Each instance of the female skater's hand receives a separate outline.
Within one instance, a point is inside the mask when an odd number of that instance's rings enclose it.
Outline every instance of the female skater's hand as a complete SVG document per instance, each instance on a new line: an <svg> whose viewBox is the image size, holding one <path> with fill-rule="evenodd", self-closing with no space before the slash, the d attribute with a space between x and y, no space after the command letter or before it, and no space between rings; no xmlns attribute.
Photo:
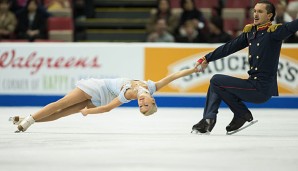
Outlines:
<svg viewBox="0 0 298 171"><path fill-rule="evenodd" d="M208 62L206 61L205 57L200 58L197 62L196 61L195 68L199 69L198 70L198 72L204 71L207 67L208 66Z"/></svg>
<svg viewBox="0 0 298 171"><path fill-rule="evenodd" d="M80 111L81 112L83 116L87 116L88 114L88 110L86 106L85 108Z"/></svg>

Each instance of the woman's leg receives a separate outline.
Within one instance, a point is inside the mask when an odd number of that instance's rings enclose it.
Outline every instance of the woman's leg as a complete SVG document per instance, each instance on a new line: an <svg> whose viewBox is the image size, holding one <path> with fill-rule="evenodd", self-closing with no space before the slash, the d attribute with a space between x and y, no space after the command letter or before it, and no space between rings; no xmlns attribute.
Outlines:
<svg viewBox="0 0 298 171"><path fill-rule="evenodd" d="M51 115L48 116L39 120L36 120L36 122L46 122L56 120L63 117L68 116L72 114L78 113L81 110L87 106L89 108L96 107L93 105L92 104L90 100L85 100L87 101L84 101L80 103L78 103L69 107L56 112Z"/></svg>
<svg viewBox="0 0 298 171"><path fill-rule="evenodd" d="M59 100L55 102L49 104L44 107L36 113L32 115L32 116L35 121L40 120L53 114L57 112L58 111L62 111L62 110L74 105L85 101L91 99L91 97L80 89L78 88L76 88L69 93Z"/></svg>
<svg viewBox="0 0 298 171"><path fill-rule="evenodd" d="M61 99L55 102L49 104L44 107L36 113L25 118L18 126L18 130L23 132L27 130L35 121L40 120L44 118L48 117L53 114L59 111L63 111L62 110L74 105L81 103L87 100L91 99L91 97L80 89L78 88L76 88L66 95Z"/></svg>

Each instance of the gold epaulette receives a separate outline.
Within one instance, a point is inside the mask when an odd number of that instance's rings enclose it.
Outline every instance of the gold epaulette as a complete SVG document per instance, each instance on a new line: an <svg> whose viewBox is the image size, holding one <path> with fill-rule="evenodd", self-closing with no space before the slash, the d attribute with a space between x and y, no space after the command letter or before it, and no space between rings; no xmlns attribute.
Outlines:
<svg viewBox="0 0 298 171"><path fill-rule="evenodd" d="M251 31L254 25L252 24L248 24L244 27L243 32L246 33L247 33Z"/></svg>
<svg viewBox="0 0 298 171"><path fill-rule="evenodd" d="M274 24L270 26L269 26L267 30L267 32L272 32L276 31L277 28L283 24Z"/></svg>

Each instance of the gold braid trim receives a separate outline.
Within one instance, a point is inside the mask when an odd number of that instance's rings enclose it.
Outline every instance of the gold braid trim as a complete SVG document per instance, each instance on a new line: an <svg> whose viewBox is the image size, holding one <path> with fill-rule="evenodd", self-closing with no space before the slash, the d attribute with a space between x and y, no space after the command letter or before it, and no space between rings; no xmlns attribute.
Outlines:
<svg viewBox="0 0 298 171"><path fill-rule="evenodd" d="M283 24L274 24L270 26L269 26L267 30L267 32L272 32L276 31L277 28Z"/></svg>
<svg viewBox="0 0 298 171"><path fill-rule="evenodd" d="M244 27L243 32L246 33L247 33L251 31L254 26L253 24L248 24Z"/></svg>

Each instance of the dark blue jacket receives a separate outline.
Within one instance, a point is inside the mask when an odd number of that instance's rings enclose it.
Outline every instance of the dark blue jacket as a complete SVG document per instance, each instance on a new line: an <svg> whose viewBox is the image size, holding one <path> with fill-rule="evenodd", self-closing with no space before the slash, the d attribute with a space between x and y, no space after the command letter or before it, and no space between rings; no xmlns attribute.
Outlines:
<svg viewBox="0 0 298 171"><path fill-rule="evenodd" d="M265 25L265 27L255 26L248 32L244 32L240 35L234 39L224 44L205 56L208 62L216 60L225 57L246 47L249 47L249 51L248 58L250 66L250 70L248 71L249 79L253 80L253 84L255 84L257 89L265 94L273 96L278 96L277 76L277 72L278 66L281 47L283 40L287 38L293 34L298 30L298 19L294 20L294 21L281 25L273 32L267 32L268 25Z"/></svg>

